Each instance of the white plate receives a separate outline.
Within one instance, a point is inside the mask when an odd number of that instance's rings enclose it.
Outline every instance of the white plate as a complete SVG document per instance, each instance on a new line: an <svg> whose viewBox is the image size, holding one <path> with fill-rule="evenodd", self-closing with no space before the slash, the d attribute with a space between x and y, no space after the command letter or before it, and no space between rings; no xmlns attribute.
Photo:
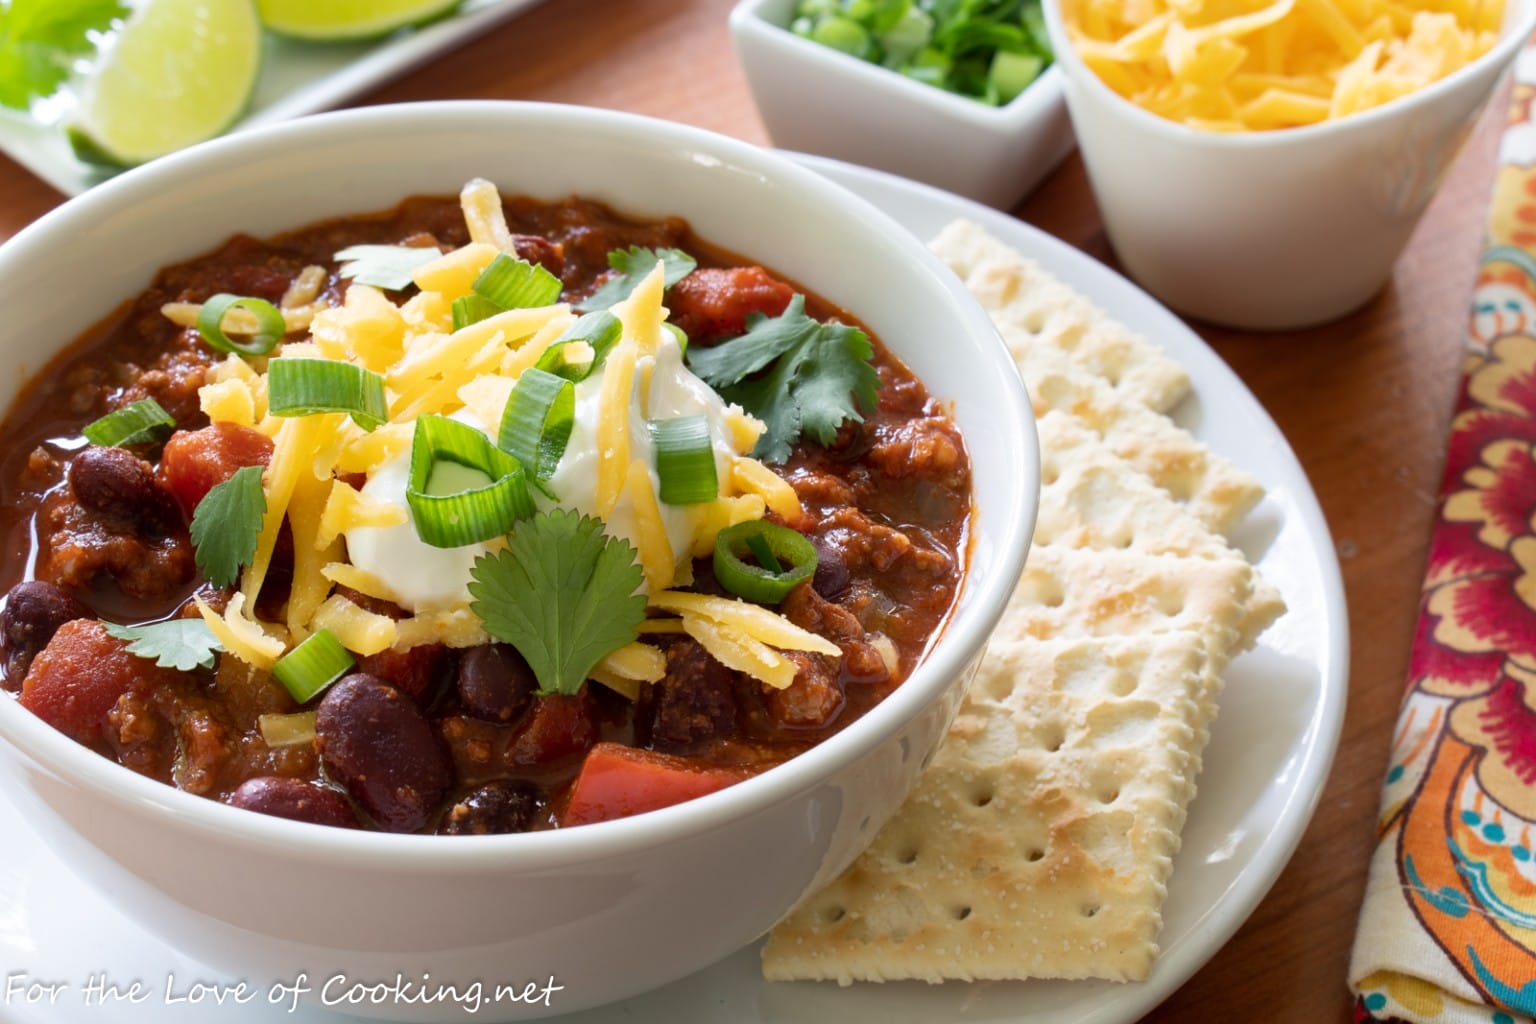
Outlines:
<svg viewBox="0 0 1536 1024"><path fill-rule="evenodd" d="M232 130L237 131L324 110L399 75L445 51L470 40L542 0L466 0L455 15L417 30L406 31L378 40L348 43L312 44L268 35L264 43L263 68L249 112ZM76 195L102 179L102 172L81 163L74 156L58 123L41 123L9 108L0 107L0 149L65 195Z"/></svg>
<svg viewBox="0 0 1536 1024"><path fill-rule="evenodd" d="M1231 936L1268 890L1295 848L1318 800L1339 735L1346 694L1347 622L1338 562L1314 493L1281 433L1244 385L1196 335L1147 295L1083 254L1007 216L926 186L824 159L805 157L806 163L867 197L925 239L961 214L977 221L1164 347L1189 370L1196 394L1177 410L1180 423L1262 481L1268 494L1236 539L1283 594L1290 610L1263 636L1260 648L1234 661L1166 899L1162 955L1145 983L1051 982L836 987L830 984L765 984L759 978L757 948L739 951L703 972L638 999L568 1018L581 1024L647 1021L764 1024L833 1020L846 1024L929 1024L940 1021L1081 1024L1135 1021L1186 980ZM4 1001L6 978L0 976L0 1020L12 1024L84 1024L108 1020L130 1024L207 1020L209 1009L180 1001L195 981L229 985L245 980L263 993L253 1002L219 1010L219 1021L340 1022L322 1009L290 1013L264 1005L266 988L279 979L222 977L166 949L114 910L91 899L4 802L0 803L0 974L64 984L54 1007ZM139 1004L84 1005L85 985L102 976L122 990L139 981L146 993Z"/></svg>

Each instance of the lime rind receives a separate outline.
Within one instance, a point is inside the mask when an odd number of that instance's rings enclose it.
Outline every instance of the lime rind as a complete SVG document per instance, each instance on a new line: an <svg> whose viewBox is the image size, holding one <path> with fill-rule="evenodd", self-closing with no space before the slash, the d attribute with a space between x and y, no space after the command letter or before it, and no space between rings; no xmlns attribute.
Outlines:
<svg viewBox="0 0 1536 1024"><path fill-rule="evenodd" d="M84 161L99 165L136 165L223 133L247 111L261 69L263 37L253 0L145 0L123 26L90 75L80 85L78 114L68 133L72 147Z"/></svg>
<svg viewBox="0 0 1536 1024"><path fill-rule="evenodd" d="M258 0L260 16L264 25L273 33L287 38L309 42L363 41L383 37L403 28L422 26L450 15L464 0Z"/></svg>

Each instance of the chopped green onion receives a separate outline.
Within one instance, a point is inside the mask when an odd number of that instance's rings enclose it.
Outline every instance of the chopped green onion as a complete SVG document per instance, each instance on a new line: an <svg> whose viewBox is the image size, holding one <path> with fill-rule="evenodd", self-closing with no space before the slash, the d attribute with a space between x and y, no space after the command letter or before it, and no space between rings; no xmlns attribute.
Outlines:
<svg viewBox="0 0 1536 1024"><path fill-rule="evenodd" d="M259 298L239 296L227 293L220 293L210 297L201 305L195 326L204 340L216 350L237 353L248 356L262 356L273 350L282 340L287 330L283 314L271 303ZM223 321L229 310L234 308L244 309L256 318L259 330L244 342L238 342L228 337L222 329Z"/></svg>
<svg viewBox="0 0 1536 1024"><path fill-rule="evenodd" d="M575 414L574 385L569 379L534 367L523 372L509 398L499 427L498 446L531 470L535 481L547 481L554 472L564 454L573 427Z"/></svg>
<svg viewBox="0 0 1536 1024"><path fill-rule="evenodd" d="M856 22L844 17L831 16L823 18L815 24L810 33L810 38L816 42L859 58L866 58L871 51L871 42L868 32Z"/></svg>
<svg viewBox="0 0 1536 1024"><path fill-rule="evenodd" d="M999 50L993 58L989 72L989 84L996 89L998 104L1006 104L1016 97L1037 78L1044 66L1044 61L1038 55Z"/></svg>
<svg viewBox="0 0 1536 1024"><path fill-rule="evenodd" d="M272 665L272 672L299 704L307 703L347 672L355 663L354 658L327 629L319 629Z"/></svg>
<svg viewBox="0 0 1536 1024"><path fill-rule="evenodd" d="M175 428L177 422L153 398L145 398L118 409L88 424L81 432L91 443L103 447L117 447L161 440Z"/></svg>
<svg viewBox="0 0 1536 1024"><path fill-rule="evenodd" d="M717 536L713 562L716 579L731 593L760 604L778 604L797 584L813 578L818 560L816 549L805 536L794 530L762 520L748 520L721 531ZM762 556L756 554L758 542L769 550L768 566ZM746 562L742 556L751 551L758 559L757 565Z"/></svg>
<svg viewBox="0 0 1536 1024"><path fill-rule="evenodd" d="M480 295L472 293L455 300L452 305L452 330L457 331L464 327L479 322L504 311L501 307Z"/></svg>
<svg viewBox="0 0 1536 1024"><path fill-rule="evenodd" d="M622 325L616 316L610 312L604 310L583 315L546 349L536 364L536 368L565 378L574 382L581 382L598 369L622 336ZM583 343L586 347L583 355L584 361L571 359L572 351L566 348L573 343ZM576 351L582 351L578 345Z"/></svg>
<svg viewBox="0 0 1536 1024"><path fill-rule="evenodd" d="M775 556L770 546L761 533L753 532L746 537L746 545L757 560L759 566L773 573L780 574L784 572L783 567Z"/></svg>
<svg viewBox="0 0 1536 1024"><path fill-rule="evenodd" d="M268 400L269 411L275 416L299 416L330 412L348 413L364 431L370 431L389 419L383 378L378 374L350 363L335 360L306 358L278 358L270 361L267 368Z"/></svg>
<svg viewBox="0 0 1536 1024"><path fill-rule="evenodd" d="M446 548L468 545L506 534L514 523L533 514L535 509L523 466L516 458L494 446L481 432L462 423L434 414L417 418L411 457L410 476L406 495L417 534L426 544Z"/></svg>
<svg viewBox="0 0 1536 1024"><path fill-rule="evenodd" d="M659 482L659 497L662 502L674 505L695 504L714 500L718 495L718 481L707 417L700 414L649 421L649 429L655 449L655 461Z"/></svg>
<svg viewBox="0 0 1536 1024"><path fill-rule="evenodd" d="M316 739L316 711L285 714L269 713L258 716L258 727L267 746L274 749L310 744Z"/></svg>
<svg viewBox="0 0 1536 1024"><path fill-rule="evenodd" d="M670 332L678 342L679 348L682 354L686 355L689 343L689 338L685 331L677 325L668 321L664 321L662 326Z"/></svg>
<svg viewBox="0 0 1536 1024"><path fill-rule="evenodd" d="M561 280L542 267L500 253L474 282L473 291L503 310L548 306L558 301L562 288Z"/></svg>

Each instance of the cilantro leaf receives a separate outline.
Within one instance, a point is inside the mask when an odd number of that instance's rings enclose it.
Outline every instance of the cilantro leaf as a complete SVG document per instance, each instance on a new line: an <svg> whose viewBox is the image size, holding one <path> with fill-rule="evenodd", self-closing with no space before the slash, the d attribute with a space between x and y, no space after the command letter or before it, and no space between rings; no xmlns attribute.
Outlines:
<svg viewBox="0 0 1536 1024"><path fill-rule="evenodd" d="M637 637L636 627L645 618L646 598L637 592L644 579L633 547L621 539L604 536L602 521L560 508L519 522L508 536L505 550L476 559L469 588L474 600L470 606L491 635L516 647L532 668L542 693L575 694L600 659Z"/></svg>
<svg viewBox="0 0 1536 1024"><path fill-rule="evenodd" d="M335 253L334 258L343 262L340 272L341 277L386 290L400 291L413 286L413 271L443 255L438 249L430 246L420 247L382 245L354 245Z"/></svg>
<svg viewBox="0 0 1536 1024"><path fill-rule="evenodd" d="M860 421L876 404L880 381L871 363L874 348L864 331L842 324L817 322L804 312L805 296L797 294L779 317L748 316L746 333L708 348L690 347L686 355L689 368L729 400L734 401L768 425L753 454L769 463L784 463L802 432L808 431L821 445L829 444L846 420Z"/></svg>
<svg viewBox="0 0 1536 1024"><path fill-rule="evenodd" d="M103 621L102 625L109 635L127 643L128 652L142 658L151 659L160 667L189 671L199 666L211 668L215 665L216 654L224 648L203 619L174 619L134 626L125 626Z"/></svg>
<svg viewBox="0 0 1536 1024"><path fill-rule="evenodd" d="M92 52L96 44L90 33L107 31L115 19L126 16L128 9L120 0L13 0L0 9L0 104L25 110L34 98L46 97L55 92L71 73L73 60Z"/></svg>
<svg viewBox="0 0 1536 1024"><path fill-rule="evenodd" d="M654 249L632 246L627 249L612 250L608 255L609 265L616 273L605 280L595 292L578 305L584 311L604 310L627 298L636 286L655 269L658 260L663 263L664 285L669 288L693 271L697 265L693 257L680 250L670 248Z"/></svg>
<svg viewBox="0 0 1536 1024"><path fill-rule="evenodd" d="M262 488L263 466L248 466L239 470L227 480L213 487L197 505L190 526L190 535L195 547L195 562L210 582L219 587L229 586L237 580L241 570L253 560L266 509L266 500Z"/></svg>

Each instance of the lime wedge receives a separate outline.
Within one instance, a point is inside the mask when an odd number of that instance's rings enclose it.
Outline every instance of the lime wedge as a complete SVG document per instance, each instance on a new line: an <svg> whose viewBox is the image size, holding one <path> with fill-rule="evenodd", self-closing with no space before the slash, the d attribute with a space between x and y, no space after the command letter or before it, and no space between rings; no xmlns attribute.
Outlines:
<svg viewBox="0 0 1536 1024"><path fill-rule="evenodd" d="M230 127L246 109L261 67L262 32L252 0L142 0L79 88L79 111L69 134L78 156L90 163L138 164L217 135Z"/></svg>
<svg viewBox="0 0 1536 1024"><path fill-rule="evenodd" d="M381 36L406 26L421 24L446 14L458 6L462 0L258 0L261 17L266 26L275 33L300 39L319 41L355 40Z"/></svg>

